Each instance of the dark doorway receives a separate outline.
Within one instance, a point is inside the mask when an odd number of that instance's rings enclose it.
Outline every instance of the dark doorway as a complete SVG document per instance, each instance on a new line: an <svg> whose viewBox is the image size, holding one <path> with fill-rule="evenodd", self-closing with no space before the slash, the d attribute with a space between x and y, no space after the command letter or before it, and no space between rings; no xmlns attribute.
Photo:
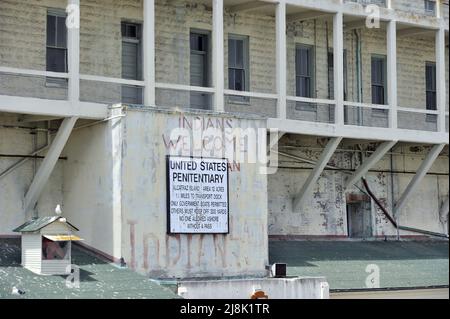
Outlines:
<svg viewBox="0 0 450 319"><path fill-rule="evenodd" d="M371 201L358 201L356 202L347 203L347 212L348 230L348 234L350 238L368 238L372 237L372 226Z"/></svg>

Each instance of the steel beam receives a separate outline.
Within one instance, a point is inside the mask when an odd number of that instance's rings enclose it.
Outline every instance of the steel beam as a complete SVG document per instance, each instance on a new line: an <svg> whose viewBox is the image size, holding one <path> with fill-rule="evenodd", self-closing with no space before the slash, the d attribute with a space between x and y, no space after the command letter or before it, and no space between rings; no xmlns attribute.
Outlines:
<svg viewBox="0 0 450 319"><path fill-rule="evenodd" d="M394 213L395 217L399 213L406 203L409 198L426 175L429 170L445 146L445 144L437 144L432 148L418 169L416 174L408 185L398 201L395 206Z"/></svg>
<svg viewBox="0 0 450 319"><path fill-rule="evenodd" d="M23 210L25 214L26 214L34 208L53 170L70 135L78 118L76 117L69 118L65 118L62 123L54 140L51 145L45 158L41 164L25 196Z"/></svg>
<svg viewBox="0 0 450 319"><path fill-rule="evenodd" d="M86 119L103 119L108 116L108 105L104 104L87 102L79 102L76 108L71 101L45 99L13 96L0 95L0 112L46 116L52 116L62 118L75 116Z"/></svg>
<svg viewBox="0 0 450 319"><path fill-rule="evenodd" d="M330 139L324 150L321 155L316 165L306 181L298 195L294 198L293 203L293 209L297 212L302 206L305 200L311 193L321 174L339 145L343 138L341 137L336 137Z"/></svg>
<svg viewBox="0 0 450 319"><path fill-rule="evenodd" d="M381 144L377 149L367 160L363 162L352 176L347 180L346 184L346 188L350 187L362 178L376 163L380 161L383 156L398 142L396 141L388 141Z"/></svg>

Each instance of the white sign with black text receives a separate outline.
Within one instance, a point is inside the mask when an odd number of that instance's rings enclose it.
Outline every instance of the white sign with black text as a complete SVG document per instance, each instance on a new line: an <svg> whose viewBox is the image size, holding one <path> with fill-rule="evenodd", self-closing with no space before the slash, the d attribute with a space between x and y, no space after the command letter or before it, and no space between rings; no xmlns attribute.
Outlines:
<svg viewBox="0 0 450 319"><path fill-rule="evenodd" d="M229 232L228 189L228 162L226 159L204 158L199 158L175 156L167 156L168 210L168 233L177 234L226 234Z"/></svg>

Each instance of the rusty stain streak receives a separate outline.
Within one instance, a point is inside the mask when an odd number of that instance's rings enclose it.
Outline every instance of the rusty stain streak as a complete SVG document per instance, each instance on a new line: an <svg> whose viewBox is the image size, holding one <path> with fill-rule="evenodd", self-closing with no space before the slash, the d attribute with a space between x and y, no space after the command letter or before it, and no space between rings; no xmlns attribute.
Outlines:
<svg viewBox="0 0 450 319"><path fill-rule="evenodd" d="M176 234L176 235L172 237L177 241L178 246L178 250L177 254L173 260L172 266L173 265L177 265L181 257L181 236L180 234Z"/></svg>
<svg viewBox="0 0 450 319"><path fill-rule="evenodd" d="M165 237L165 254L166 266L167 268L170 264L170 250L169 243L170 237L171 236L167 235Z"/></svg>
<svg viewBox="0 0 450 319"><path fill-rule="evenodd" d="M130 261L130 265L133 270L136 268L136 264L135 245L135 225L138 224L134 221L128 220L127 222L130 226L130 256L131 260Z"/></svg>
<svg viewBox="0 0 450 319"><path fill-rule="evenodd" d="M203 246L204 234L201 234L200 237L200 242L198 252L198 263L200 266L201 262L201 257L203 249Z"/></svg>
<svg viewBox="0 0 450 319"><path fill-rule="evenodd" d="M227 267L226 262L226 246L227 242L224 236L225 235L221 235L215 234L213 237L214 244L215 248L216 257L219 255L221 258L222 263L222 267L225 268Z"/></svg>
<svg viewBox="0 0 450 319"><path fill-rule="evenodd" d="M192 234L188 234L187 237L187 267L190 269L192 267L191 262L191 250L192 238Z"/></svg>
<svg viewBox="0 0 450 319"><path fill-rule="evenodd" d="M149 269L149 240L151 239L155 245L155 253L156 263L159 267L160 259L159 261L160 253L160 249L159 244L160 246L159 240L155 235L151 234L145 234L143 237L143 250L144 248L143 255L143 267L147 272Z"/></svg>

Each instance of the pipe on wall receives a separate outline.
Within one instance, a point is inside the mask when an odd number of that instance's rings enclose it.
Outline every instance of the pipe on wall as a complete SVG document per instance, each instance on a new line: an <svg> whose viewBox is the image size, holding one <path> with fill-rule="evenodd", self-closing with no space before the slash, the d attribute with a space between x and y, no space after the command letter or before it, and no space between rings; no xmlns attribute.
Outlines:
<svg viewBox="0 0 450 319"><path fill-rule="evenodd" d="M29 160L36 157L36 155L46 150L50 147L50 134L56 134L57 130L45 129L40 129L47 132L47 141L46 145L36 150L28 155L19 155L7 156L10 157L21 157L22 159L12 165L2 172L0 172L0 179L4 177L9 174L16 169L21 166ZM113 116L105 119L79 126L74 128L73 131L78 130L96 125L102 123L118 118L124 117L126 115L121 115ZM61 157L62 161L63 160L68 158Z"/></svg>
<svg viewBox="0 0 450 319"><path fill-rule="evenodd" d="M449 239L449 235L447 234L443 234L429 231L410 227L397 225L397 223L387 210L378 199L371 190L365 178L362 178L363 183L366 190L369 195L374 201L381 210L386 217L396 229L412 232L423 234L435 237L437 237Z"/></svg>
<svg viewBox="0 0 450 319"><path fill-rule="evenodd" d="M357 81L356 80L357 87L356 91L357 95L357 102L362 103L363 103L362 82L362 60L361 39L361 35L359 30L354 30L354 34L356 39L356 72L355 70ZM363 120L363 116L362 109L358 107L358 113L357 111L358 116L357 121L358 121L358 125L362 125Z"/></svg>

